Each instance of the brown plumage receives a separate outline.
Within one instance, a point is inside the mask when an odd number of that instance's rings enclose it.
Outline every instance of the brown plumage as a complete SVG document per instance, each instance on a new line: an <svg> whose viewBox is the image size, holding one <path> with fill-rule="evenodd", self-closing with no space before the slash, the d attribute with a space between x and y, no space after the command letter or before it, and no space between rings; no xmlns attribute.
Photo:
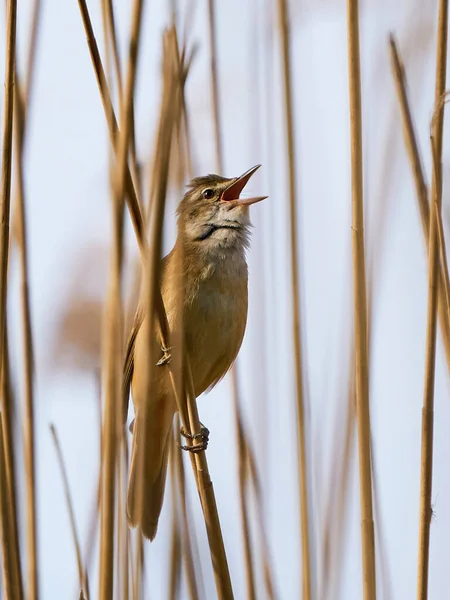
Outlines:
<svg viewBox="0 0 450 600"><path fill-rule="evenodd" d="M238 354L244 335L247 317L247 267L245 253L249 240L249 226L248 206L264 197L240 199L240 193L258 166L238 178L226 179L217 175L210 175L194 179L178 208L178 236L174 248L163 261L161 280L161 291L168 319L172 340L176 339L180 321L179 306L183 306L182 322L184 329L186 350L190 361L196 396L213 387L227 372ZM145 364L144 336L138 334L145 315L138 311L128 345L125 366L125 407L128 407L128 393L130 380L135 411L135 417L127 503L128 518L132 526L140 524L144 535L151 540L155 537L164 495L171 427L176 409L167 367ZM138 497L137 448L143 443L150 457L144 477L142 514L138 514ZM139 417L142 402L147 402L147 410L150 414L150 431L145 431ZM152 394L147 399L142 374L150 369ZM153 340L152 356L161 357L161 345L156 330ZM184 287L181 298L180 280Z"/></svg>

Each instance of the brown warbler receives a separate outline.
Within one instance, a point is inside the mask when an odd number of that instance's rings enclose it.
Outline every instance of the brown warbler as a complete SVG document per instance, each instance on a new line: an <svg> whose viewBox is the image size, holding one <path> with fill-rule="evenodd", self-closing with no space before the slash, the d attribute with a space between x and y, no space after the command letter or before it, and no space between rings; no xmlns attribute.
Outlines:
<svg viewBox="0 0 450 600"><path fill-rule="evenodd" d="M249 206L266 198L266 196L241 199L240 194L251 177L259 167L259 164L237 178L229 179L213 174L193 179L178 207L178 235L173 249L163 260L161 278L161 292L168 319L171 341L176 339L177 328L184 331L185 347L189 360L196 397L210 389L223 378L233 363L240 349L246 326L248 302L248 272L245 253L249 245ZM132 425L133 442L127 502L128 519L132 526L140 525L144 535L151 540L155 537L163 501L173 416L177 410L168 371L164 364L170 360L169 349L162 348L155 326L151 356L161 357L157 364L147 365L145 342L141 327L144 317L138 312L128 345L125 366L125 402L128 407L128 384L130 380L136 419ZM149 454L141 482L137 464L137 451L141 444ZM150 418L148 429L140 421L140 412L144 402ZM152 395L146 395L144 373L150 371ZM202 432L203 437L208 434L205 427Z"/></svg>

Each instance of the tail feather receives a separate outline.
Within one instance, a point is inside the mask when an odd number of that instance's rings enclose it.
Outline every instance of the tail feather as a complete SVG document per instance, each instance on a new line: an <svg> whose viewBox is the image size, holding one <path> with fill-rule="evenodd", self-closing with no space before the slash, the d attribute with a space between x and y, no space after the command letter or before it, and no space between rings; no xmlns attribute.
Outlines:
<svg viewBox="0 0 450 600"><path fill-rule="evenodd" d="M170 428L160 427L158 431L152 431L152 444L145 443L143 427L136 415L133 434L133 441L127 500L127 514L129 522L133 526L140 525L144 536L150 540L155 538L164 497L169 452ZM142 482L140 472L141 466L138 459L138 450L141 440L145 445L145 452L150 451L148 458L145 462Z"/></svg>

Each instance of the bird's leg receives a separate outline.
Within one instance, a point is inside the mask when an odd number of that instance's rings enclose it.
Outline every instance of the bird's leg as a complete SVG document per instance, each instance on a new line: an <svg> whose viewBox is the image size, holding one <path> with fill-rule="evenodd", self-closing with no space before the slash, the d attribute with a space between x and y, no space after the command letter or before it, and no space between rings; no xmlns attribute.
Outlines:
<svg viewBox="0 0 450 600"><path fill-rule="evenodd" d="M171 359L171 355L170 350L173 348L169 347L167 348L162 344L161 343L162 356L158 362L157 361L156 366L161 366L165 365L169 363Z"/></svg>
<svg viewBox="0 0 450 600"><path fill-rule="evenodd" d="M208 445L209 439L209 430L200 422L200 433L192 434L187 432L184 427L181 427L180 434L184 437L191 440L201 440L197 443L196 443L191 446L180 446L183 450L192 452L197 453L206 450Z"/></svg>

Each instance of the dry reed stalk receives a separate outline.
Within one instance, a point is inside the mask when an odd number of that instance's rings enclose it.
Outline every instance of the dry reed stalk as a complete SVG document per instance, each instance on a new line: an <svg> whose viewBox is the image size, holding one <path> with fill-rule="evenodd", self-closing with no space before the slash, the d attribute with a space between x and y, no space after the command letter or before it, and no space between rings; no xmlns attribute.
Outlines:
<svg viewBox="0 0 450 600"><path fill-rule="evenodd" d="M171 434L170 447L170 468L171 490L172 516L171 555L169 577L169 600L175 600L179 597L181 581L181 569L182 565L181 558L181 541L179 513L177 503L177 477L176 454L177 450L176 445L177 439Z"/></svg>
<svg viewBox="0 0 450 600"><path fill-rule="evenodd" d="M122 72L120 64L120 60L116 29L113 2L112 0L102 0L102 14L105 40L105 44L107 48L107 54L108 56L110 47L112 51L112 61L114 66L114 70L117 82L117 88L119 107L119 114L122 114L123 106L123 96L124 94Z"/></svg>
<svg viewBox="0 0 450 600"><path fill-rule="evenodd" d="M349 489L351 460L353 456L354 446L355 420L355 402L356 398L354 349L351 353L352 359L349 376L349 389L347 394L345 428L343 437L344 441L341 463L333 466L329 491L328 510L325 518L322 550L323 564L323 584L321 595L324 599L332 597L330 587L334 571L338 577L342 570L343 547L345 526L347 515L347 501ZM339 580L333 580L335 594L339 588ZM336 527L333 537L333 523ZM339 422L338 427L343 427ZM334 540L334 547L331 546Z"/></svg>
<svg viewBox="0 0 450 600"><path fill-rule="evenodd" d="M10 514L7 473L5 450L5 439L3 425L3 415L0 410L0 528L2 552L3 586L6 600L14 600L22 597L18 575L16 568L16 558L14 552L14 535L12 531L12 524L10 518Z"/></svg>
<svg viewBox="0 0 450 600"><path fill-rule="evenodd" d="M10 225L11 172L12 164L13 123L14 91L15 56L16 38L17 0L9 0L7 4L5 67L5 85L2 141L2 159L0 193L0 364L2 364L2 356L5 337L6 318L7 278L9 247Z"/></svg>
<svg viewBox="0 0 450 600"><path fill-rule="evenodd" d="M389 39L391 62L403 123L404 138L413 173L423 232L427 250L429 250L430 209L428 199L428 192L422 163L421 159L408 98L406 83L406 77L403 62L393 35ZM442 246L443 236L439 232L439 242L441 250L441 260L439 264L438 283L438 313L441 332L445 350L448 368L450 371L450 315L448 311L447 297L448 293L448 268L446 264L446 256ZM442 218L438 216L438 222Z"/></svg>
<svg viewBox="0 0 450 600"><path fill-rule="evenodd" d="M117 548L116 553L117 567L116 592L121 599L128 600L129 596L129 567L130 563L128 523L126 517L126 488L128 476L128 447L126 435L120 436L117 463L117 486L116 523ZM112 2L108 0L102 0L102 18L104 35L106 72L111 81L111 73L110 66L113 62L117 81L119 105L119 113L124 119L124 111L122 81L122 76L120 66L113 8ZM116 163L109 143L109 164L110 184L113 194L115 187ZM102 456L102 431L100 427L100 456ZM111 114L107 117L109 122L114 118ZM100 407L101 405L101 393L100 395Z"/></svg>
<svg viewBox="0 0 450 600"><path fill-rule="evenodd" d="M288 21L288 10L286 0L278 0L279 23L281 34L283 79L286 127L285 134L287 138L288 156L288 174L290 237L291 279L292 309L295 377L297 424L298 461L299 477L301 538L302 556L302 582L303 596L304 600L310 600L312 596L312 581L311 583L308 495L308 486L304 408L304 400L302 362L300 305L297 224L297 195L295 169L295 153L292 90L291 75L290 36Z"/></svg>
<svg viewBox="0 0 450 600"><path fill-rule="evenodd" d="M15 122L15 155L16 159L17 211L17 218L18 242L20 257L20 276L24 358L24 398L25 412L23 420L24 426L24 449L27 497L26 517L27 521L28 566L28 598L36 600L38 596L37 543L36 508L34 410L33 375L33 348L28 278L28 258L26 232L24 180L23 157L24 112L21 108L19 98L20 88L16 73L15 104L16 117Z"/></svg>
<svg viewBox="0 0 450 600"><path fill-rule="evenodd" d="M99 474L97 481L97 488L95 493L95 497L92 508L91 517L88 528L88 533L86 537L85 549L85 573L86 581L88 581L88 572L92 561L98 529L99 514L100 510L101 500L102 469L100 464ZM100 449L100 457L103 455ZM101 428L101 419L100 421L100 430Z"/></svg>
<svg viewBox="0 0 450 600"><path fill-rule="evenodd" d="M253 485L256 501L256 512L257 522L261 543L261 547L263 566L264 579L267 597L271 600L275 600L276 596L273 581L272 569L269 554L269 546L265 529L264 520L263 502L262 500L263 496L261 483L258 475L254 453L249 443L246 444L246 458L248 461L250 476Z"/></svg>
<svg viewBox="0 0 450 600"><path fill-rule="evenodd" d="M191 533L191 526L189 520L188 514L186 493L185 484L184 466L182 456L182 451L178 444L175 444L175 462L179 494L180 498L183 527L182 547L187 586L190 600L198 600L200 596L198 590L197 579L192 552L193 539L195 535L195 530L194 526ZM176 431L179 432L180 428L179 416L177 415L175 420L176 426ZM203 592L201 597L205 597Z"/></svg>
<svg viewBox="0 0 450 600"><path fill-rule="evenodd" d="M117 564L117 581L116 592L118 597L122 600L128 600L129 596L129 569L130 563L128 525L126 517L126 501L127 469L128 461L126 452L120 452L124 447L123 439L122 439L117 462L117 473L118 489L116 510L117 542L117 550L116 554Z"/></svg>
<svg viewBox="0 0 450 600"><path fill-rule="evenodd" d="M119 130L112 103L105 74L94 34L86 0L78 0L81 15L86 34L87 41L96 77L107 122L112 146L115 153L118 154L118 140ZM136 192L130 170L127 165L125 180L126 198L131 218L139 246L142 253L145 241L141 208L142 204Z"/></svg>
<svg viewBox="0 0 450 600"><path fill-rule="evenodd" d="M439 9L436 66L435 99L436 110L432 123L431 141L433 161L436 165L432 175L430 217L427 330L424 391L424 397L422 413L421 470L419 539L417 586L417 599L425 600L428 596L429 546L430 535L433 449L434 394L435 374L437 304L437 295L439 251L438 219L436 215L440 213L442 200L442 173L441 169L443 138L444 107L441 103L445 90L446 81L448 20L448 0L440 0Z"/></svg>
<svg viewBox="0 0 450 600"><path fill-rule="evenodd" d="M117 38L116 23L113 2L112 0L102 0L102 9L103 25L106 49L107 49L106 55L108 59L112 50L112 61L117 82L117 86L119 109L119 115L121 115L124 107L124 102L123 77L120 62L119 47ZM139 192L140 170L137 162L135 134L134 103L132 103L131 109L129 140L129 147L131 167L131 172L135 186ZM140 192L136 197L140 199Z"/></svg>
<svg viewBox="0 0 450 600"><path fill-rule="evenodd" d="M113 596L114 568L114 521L117 448L119 441L119 425L120 421L118 413L121 404L122 342L122 313L121 290L122 248L120 243L122 238L123 213L120 212L120 202L116 194L113 207L114 221L113 227L114 237L111 253L111 261L105 317L105 346L104 387L105 397L102 439L102 450L100 520L100 558L99 581L99 600L112 600Z"/></svg>
<svg viewBox="0 0 450 600"><path fill-rule="evenodd" d="M446 246L444 230L441 211L436 211L438 243L443 275L445 304L447 318L450 318L450 283L448 273L448 266ZM435 147L432 138L431 143L432 163L435 180L439 182L442 188L442 172L441 165L438 161L436 154ZM442 190L441 188L440 193L442 198Z"/></svg>
<svg viewBox="0 0 450 600"><path fill-rule="evenodd" d="M210 478L205 452L203 451L195 454L195 461L197 469L198 481L211 555L218 596L220 600L230 600L234 598L219 518L212 482ZM187 387L188 421L190 425L190 432L196 434L200 433L200 427L193 381L188 361L186 356L187 370Z"/></svg>
<svg viewBox="0 0 450 600"><path fill-rule="evenodd" d="M215 27L215 4L214 0L208 0L208 24L210 48L210 61L211 83L213 118L215 130L215 140L216 162L222 174L223 167L223 155L221 142L222 138L220 126L220 115L219 96L217 70L217 47Z"/></svg>
<svg viewBox="0 0 450 600"><path fill-rule="evenodd" d="M253 560L250 533L250 528L247 501L247 487L248 475L247 454L246 450L247 444L240 408L236 367L234 365L235 375L232 379L236 431L238 454L238 468L239 496L242 527L242 531L246 577L247 600L256 600L255 580L253 565Z"/></svg>
<svg viewBox="0 0 450 600"><path fill-rule="evenodd" d="M144 540L141 535L137 535L135 539L136 545L136 552L134 558L135 568L132 572L132 590L133 594L132 596L133 600L140 600L141 597L140 592L143 585L143 579L144 571L143 567L144 557Z"/></svg>
<svg viewBox="0 0 450 600"><path fill-rule="evenodd" d="M14 445L12 437L11 398L9 391L9 380L7 352L6 329L7 282L9 248L12 150L14 93L15 51L16 41L17 0L9 0L7 5L5 67L5 85L2 141L2 159L0 193L0 364L3 370L2 377L2 407L3 425L2 450L4 454L3 464L5 468L6 478L6 486L3 490L7 496L2 495L2 502L7 513L8 528L3 527L3 541L11 547L3 547L3 552L8 554L9 563L4 560L4 565L12 572L4 572L5 584L9 586L10 598L19 599L23 597L18 540L15 490L14 451Z"/></svg>
<svg viewBox="0 0 450 600"><path fill-rule="evenodd" d="M14 95L15 129L16 190L15 217L14 221L17 225L20 262L21 305L23 329L24 367L24 403L25 407L24 422L24 447L27 499L26 511L27 529L28 571L27 580L28 584L27 599L32 600L38 600L37 542L36 501L35 437L34 418L33 363L33 345L28 277L28 267L27 232L25 208L24 173L24 144L25 140L28 106L33 78L36 52L37 36L41 5L40 0L34 0L25 91L21 87L16 66L15 71L15 90Z"/></svg>
<svg viewBox="0 0 450 600"><path fill-rule="evenodd" d="M99 595L101 600L112 600L113 592L115 482L117 466L118 446L120 442L121 421L122 359L123 352L122 343L122 331L123 311L121 293L121 285L123 254L123 232L124 198L127 174L129 174L128 161L129 138L131 129L132 110L143 8L143 0L135 0L133 7L126 83L121 121L121 131L117 142L117 175L113 189L113 226L114 230L107 312L107 332L108 348L105 365L106 381L106 398L104 428L103 469L103 491L102 496L100 550L100 590Z"/></svg>
<svg viewBox="0 0 450 600"><path fill-rule="evenodd" d="M76 521L67 473L58 434L53 424L50 424L50 432L52 436L62 480L65 498L69 517L72 536L74 544L77 562L78 578L80 589L84 591L86 600L89 600L89 591L86 573L83 567L82 557L78 534L77 535Z"/></svg>
<svg viewBox="0 0 450 600"><path fill-rule="evenodd" d="M5 489L7 493L8 521L9 532L7 536L9 548L7 552L11 552L14 574L14 585L17 595L12 596L13 600L20 600L24 597L18 527L18 506L16 488L16 471L14 433L14 425L16 421L15 400L11 387L8 336L6 326L3 350L0 394L1 398L1 410L3 421L3 433L5 462L6 466L5 471L7 484Z"/></svg>
<svg viewBox="0 0 450 600"><path fill-rule="evenodd" d="M361 94L359 36L358 0L347 0L349 81L352 179L352 228L354 295L356 386L356 393L360 481L362 554L363 568L363 591L365 600L375 600L376 595L375 548L372 497L371 449L370 442L370 412L369 408L367 308L364 241L362 139Z"/></svg>

